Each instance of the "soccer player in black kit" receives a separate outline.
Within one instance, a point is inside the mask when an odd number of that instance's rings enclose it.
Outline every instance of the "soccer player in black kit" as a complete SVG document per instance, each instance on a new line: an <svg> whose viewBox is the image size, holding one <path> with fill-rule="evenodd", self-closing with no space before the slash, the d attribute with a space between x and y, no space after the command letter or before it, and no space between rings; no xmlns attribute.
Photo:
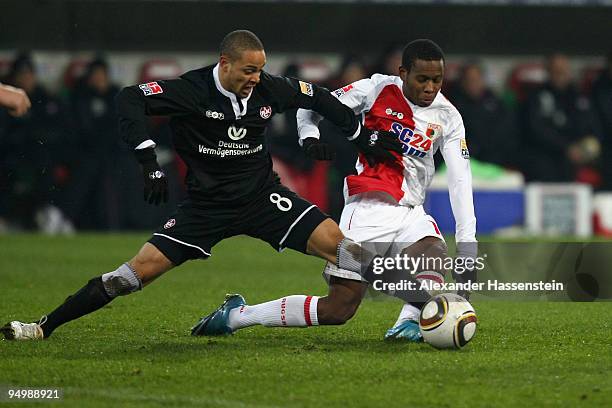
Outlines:
<svg viewBox="0 0 612 408"><path fill-rule="evenodd" d="M7 339L23 340L48 338L60 325L99 309L117 297L138 291L164 273L190 259L207 258L215 244L228 237L244 234L264 240L277 249L289 248L319 257L347 269L359 272L358 244L344 238L337 224L312 205L282 185L272 169L272 162L264 141L265 128L274 114L293 108L316 110L340 128L369 162L396 160L391 151L402 153L398 139L382 132L374 132L360 125L353 113L326 90L299 80L271 75L263 71L266 60L263 44L252 32L240 30L230 33L222 40L218 64L188 72L178 79L154 82L123 88L118 97L121 136L132 147L143 171L146 201L156 204L167 201L167 181L157 162L153 142L146 134L146 115L170 115L175 148L189 168L186 178L188 197L133 258L113 271L94 278L57 308L36 323L11 322L0 329ZM269 306L269 325L282 325L289 319L303 319L304 325L333 324L342 308L343 285L359 284L349 281L331 286L329 296L318 299L299 295L286 297ZM233 309L242 298L230 297L223 307ZM203 322L195 332L208 326L219 322Z"/></svg>

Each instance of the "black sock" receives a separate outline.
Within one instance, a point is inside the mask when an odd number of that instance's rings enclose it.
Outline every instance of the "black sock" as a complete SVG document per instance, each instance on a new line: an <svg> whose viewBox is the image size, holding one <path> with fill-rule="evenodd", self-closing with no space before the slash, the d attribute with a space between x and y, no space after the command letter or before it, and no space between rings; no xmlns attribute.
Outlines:
<svg viewBox="0 0 612 408"><path fill-rule="evenodd" d="M107 304L113 299L106 293L100 276L92 279L83 287L73 295L69 296L64 303L47 315L47 319L45 323L41 325L45 338L48 338L56 328L63 324L85 315L94 312Z"/></svg>

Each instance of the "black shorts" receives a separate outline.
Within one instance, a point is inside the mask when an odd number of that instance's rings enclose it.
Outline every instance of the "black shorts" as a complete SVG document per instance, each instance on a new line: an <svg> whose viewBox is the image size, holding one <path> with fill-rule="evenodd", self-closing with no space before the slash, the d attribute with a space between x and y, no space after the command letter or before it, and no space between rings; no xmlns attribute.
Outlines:
<svg viewBox="0 0 612 408"><path fill-rule="evenodd" d="M222 207L191 199L187 199L179 205L177 210L170 218L153 236L148 242L155 246L176 266L190 259L205 258L211 255L212 247L225 238L243 234L263 240L279 251L289 248L305 253L308 239L316 227L328 217L313 204L305 200L279 183L269 183L249 204L232 207Z"/></svg>

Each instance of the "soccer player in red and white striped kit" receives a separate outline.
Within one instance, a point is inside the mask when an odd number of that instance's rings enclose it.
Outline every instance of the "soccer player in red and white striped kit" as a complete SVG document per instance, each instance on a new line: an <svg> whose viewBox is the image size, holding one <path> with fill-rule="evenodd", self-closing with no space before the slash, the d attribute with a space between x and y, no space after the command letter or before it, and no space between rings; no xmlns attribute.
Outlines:
<svg viewBox="0 0 612 408"><path fill-rule="evenodd" d="M446 243L435 221L423 208L426 191L434 175L434 153L440 150L448 170L448 181L451 205L456 224L457 257L474 259L477 251L476 228L472 194L472 179L464 126L460 113L441 93L444 73L444 53L432 40L422 39L410 42L405 48L398 76L376 74L343 87L332 93L361 117L366 127L387 132L384 137L397 137L403 145L403 155L397 154L396 163L371 163L361 154L356 165L357 174L345 178L345 205L339 226L347 238L360 243L375 243L378 255L394 256L398 254L415 257L448 259ZM239 329L255 325L290 327L301 327L322 324L343 324L354 315L368 287L368 282L363 275L327 263L323 274L330 286L327 297L293 295L257 305L246 305L241 295L231 295L216 311L200 320L192 330L193 335L230 334ZM299 110L297 116L300 142L308 156L327 161L332 157L331 147L320 141L318 126L321 116L313 111ZM418 342L423 340L418 325L419 309L423 302L405 302L395 325L385 335L385 339L400 339ZM444 281L444 269L433 267L414 271L418 280ZM476 279L473 270L463 274L452 272L456 281L470 281ZM334 302L334 308L316 306L321 302ZM328 317L325 310L334 310Z"/></svg>

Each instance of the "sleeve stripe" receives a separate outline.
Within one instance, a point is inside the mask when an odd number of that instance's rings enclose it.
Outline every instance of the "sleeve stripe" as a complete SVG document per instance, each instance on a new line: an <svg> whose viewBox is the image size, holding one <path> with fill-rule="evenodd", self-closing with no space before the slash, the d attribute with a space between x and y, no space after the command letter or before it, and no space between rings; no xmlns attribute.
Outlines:
<svg viewBox="0 0 612 408"><path fill-rule="evenodd" d="M151 147L155 148L156 147L156 143L153 140L149 139L144 141L137 146L136 146L135 150L138 150Z"/></svg>
<svg viewBox="0 0 612 408"><path fill-rule="evenodd" d="M361 125L358 121L357 123L358 125L356 130L354 134L351 137L347 138L350 141L352 141L356 139L359 135L361 131Z"/></svg>

